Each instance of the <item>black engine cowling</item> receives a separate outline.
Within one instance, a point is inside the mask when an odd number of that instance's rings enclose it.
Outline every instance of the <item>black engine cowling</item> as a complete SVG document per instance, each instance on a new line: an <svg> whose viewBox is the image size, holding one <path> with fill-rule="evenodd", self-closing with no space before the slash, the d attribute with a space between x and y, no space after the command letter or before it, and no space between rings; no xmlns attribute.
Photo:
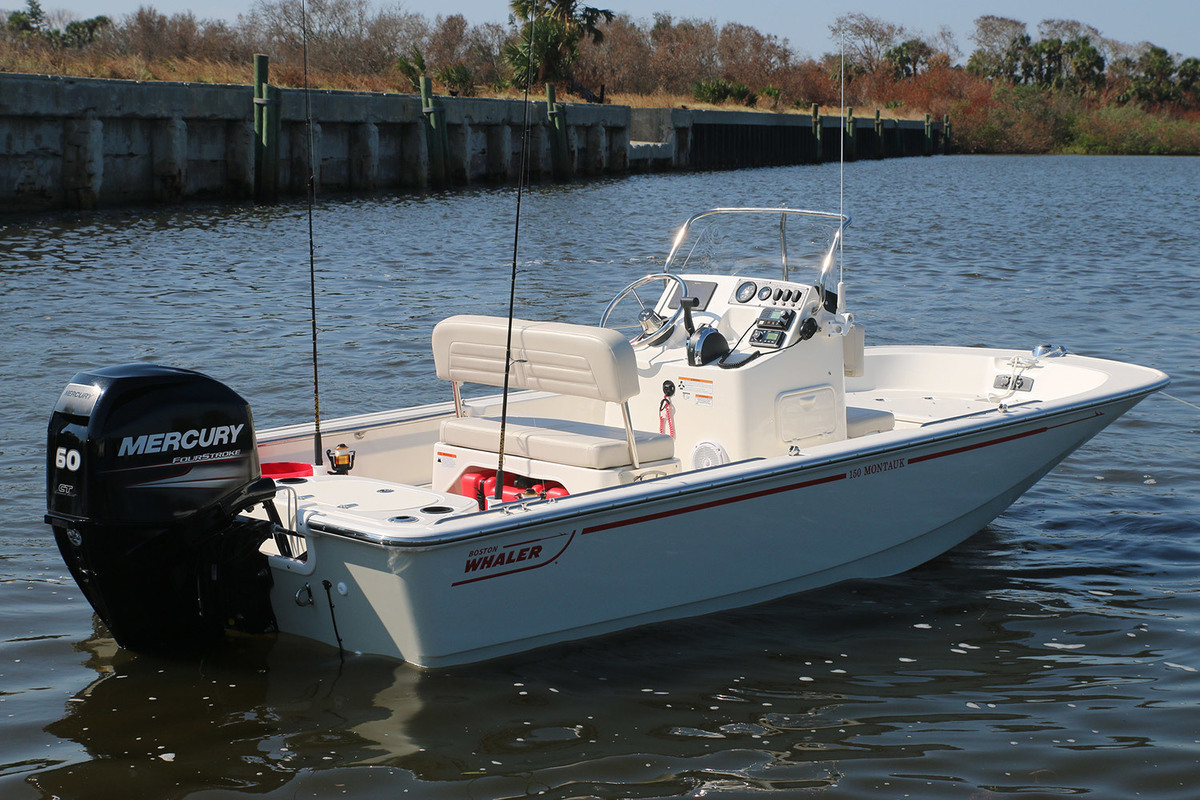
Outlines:
<svg viewBox="0 0 1200 800"><path fill-rule="evenodd" d="M249 406L237 393L212 378L193 371L143 364L134 364L78 373L62 392L48 426L47 522L53 526L56 542L75 580L120 645L134 650L171 651L198 649L213 642L230 622L252 630L265 630L273 623L267 595L270 584L269 568L257 548L273 531L270 523L238 516L241 512L275 497L274 481L262 478Z"/></svg>

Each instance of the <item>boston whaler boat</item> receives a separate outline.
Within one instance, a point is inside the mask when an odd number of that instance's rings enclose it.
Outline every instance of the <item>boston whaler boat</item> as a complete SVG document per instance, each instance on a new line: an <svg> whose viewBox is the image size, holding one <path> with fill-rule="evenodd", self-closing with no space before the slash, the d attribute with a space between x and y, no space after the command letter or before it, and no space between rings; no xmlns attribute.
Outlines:
<svg viewBox="0 0 1200 800"><path fill-rule="evenodd" d="M396 657L427 668L461 664L650 623L744 606L841 581L899 573L942 553L981 529L1066 456L1169 379L1154 369L1070 354L1054 346L1021 351L958 347L866 346L835 275L846 217L791 209L718 209L692 217L677 235L663 271L631 282L606 308L599 325L453 315L432 332L434 366L453 401L322 422L322 436L340 443L322 465L312 423L254 432L248 405L231 389L196 372L141 364L80 372L62 392L49 426L47 522L75 579L119 643L134 650L209 643L228 627L296 634L352 651ZM734 236L756 225L760 237L748 247ZM505 386L509 396L472 393L464 388ZM634 312L638 321L625 332L607 326Z"/></svg>

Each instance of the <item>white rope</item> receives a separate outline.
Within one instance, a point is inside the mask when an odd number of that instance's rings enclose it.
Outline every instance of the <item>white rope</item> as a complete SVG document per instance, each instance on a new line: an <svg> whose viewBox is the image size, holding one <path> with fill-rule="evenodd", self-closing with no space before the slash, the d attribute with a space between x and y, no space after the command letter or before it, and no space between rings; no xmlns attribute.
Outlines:
<svg viewBox="0 0 1200 800"><path fill-rule="evenodd" d="M1174 400L1182 404L1190 407L1200 412L1200 405L1191 402L1175 396L1165 392L1159 392L1165 397Z"/></svg>

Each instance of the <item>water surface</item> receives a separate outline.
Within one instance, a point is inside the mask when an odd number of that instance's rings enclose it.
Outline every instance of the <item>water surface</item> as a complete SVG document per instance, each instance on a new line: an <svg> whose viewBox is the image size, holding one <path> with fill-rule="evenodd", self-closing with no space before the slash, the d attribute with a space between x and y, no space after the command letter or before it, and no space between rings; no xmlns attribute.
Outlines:
<svg viewBox="0 0 1200 800"><path fill-rule="evenodd" d="M1041 342L1164 368L1175 380L1056 469L994 523L953 552L899 577L845 585L737 612L651 627L442 673L425 674L382 658L352 658L289 638L239 639L201 661L166 661L118 651L60 562L43 514L45 425L59 392L77 370L143 359L198 369L232 385L250 401L260 427L300 420L312 412L305 207L193 207L7 220L0 236L0 357L7 385L0 429L0 757L0 797L12 798L420 797L424 798L741 797L762 789L782 796L972 798L1061 796L1192 798L1200 778L1200 489L1200 382L1195 359L1200 331L1200 159L955 157L858 163L846 168L848 296L872 343L959 344L1027 348ZM332 416L450 398L433 373L428 339L432 324L447 314L505 312L514 204L511 188L419 196L323 199L316 209L322 412ZM838 206L837 166L643 177L534 188L525 198L517 314L592 322L616 290L662 262L675 227L694 211L718 205L789 205L830 210ZM733 543L712 557L713 570L737 553Z"/></svg>

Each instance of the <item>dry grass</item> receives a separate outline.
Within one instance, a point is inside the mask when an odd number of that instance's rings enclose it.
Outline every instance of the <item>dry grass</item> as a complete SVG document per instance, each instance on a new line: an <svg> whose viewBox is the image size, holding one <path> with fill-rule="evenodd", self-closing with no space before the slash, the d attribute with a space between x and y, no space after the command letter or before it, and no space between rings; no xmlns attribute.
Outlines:
<svg viewBox="0 0 1200 800"><path fill-rule="evenodd" d="M76 51L54 48L14 46L0 38L0 72L55 75L69 77L246 85L252 81L252 64L186 58L149 60L135 56L115 56L89 51ZM372 75L310 71L307 82L311 88L319 89L395 93L412 93L412 87L397 73ZM718 105L698 102L690 95L659 92L648 94L614 93L606 97L606 102L638 108L675 108L737 110L771 113L767 99L760 100L759 107L749 108L733 103ZM284 88L298 88L304 85L303 69L297 66L272 64L271 83ZM520 99L524 94L517 89L495 90L490 87L477 87L477 97ZM883 109L881 104L881 117L889 119L919 118L920 115L906 114L899 110ZM810 114L810 108L779 108L777 113ZM824 106L819 110L822 115L836 116L841 112L837 107ZM560 93L560 101L571 102L577 99ZM857 113L861 118L867 107L860 107ZM535 93L536 99L545 98L543 91ZM435 84L435 91L445 91ZM867 116L874 116L873 106Z"/></svg>
<svg viewBox="0 0 1200 800"><path fill-rule="evenodd" d="M152 61L132 56L117 56L88 52L76 54L61 49L23 48L0 48L0 72L51 75L69 77L153 81L241 84L250 83L252 70L245 65L189 59L169 59Z"/></svg>
<svg viewBox="0 0 1200 800"><path fill-rule="evenodd" d="M811 107L770 109L768 100L760 98L758 106L750 108L732 102L716 105L695 100L691 95L674 94L662 92L656 92L646 95L615 93L610 95L605 99L613 104L629 106L635 108L674 108L697 109L735 110L765 113L779 113L805 115L811 115ZM873 118L876 108L879 108L881 119L924 119L923 114L916 114L896 108L891 109L885 108L883 104L875 105L868 104L855 109L856 117L861 118L868 116ZM836 106L820 106L819 113L824 116L839 116L842 110Z"/></svg>

